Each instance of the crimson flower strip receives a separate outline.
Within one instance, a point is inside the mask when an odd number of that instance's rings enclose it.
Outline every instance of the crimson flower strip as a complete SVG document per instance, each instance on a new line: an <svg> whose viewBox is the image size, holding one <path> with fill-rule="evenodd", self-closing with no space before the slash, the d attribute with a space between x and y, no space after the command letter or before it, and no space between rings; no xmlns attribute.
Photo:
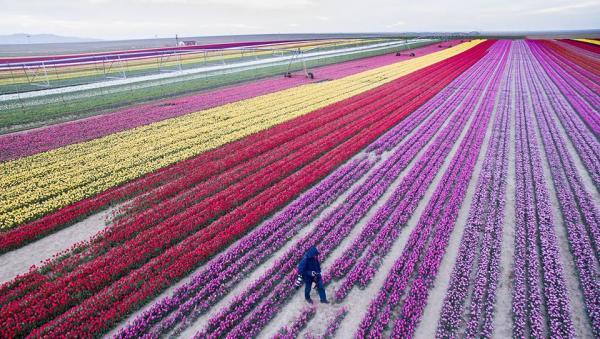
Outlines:
<svg viewBox="0 0 600 339"><path fill-rule="evenodd" d="M486 119L491 114L484 109L480 109L467 131L467 134L452 161L449 169L436 190L435 198L429 203L417 227L411 234L408 242L400 258L395 263L382 288L370 305L365 316L358 328L357 337L363 337L367 336L380 337L391 318L393 308L398 304L408 282L408 278L416 268L417 261L426 245L425 240L429 237L432 223L439 217L434 214L449 210L445 208L436 208L439 202L445 202L443 189L452 190L454 178L449 177L459 172L470 176L470 172L460 165L467 163L464 158L467 153L478 151L478 147L470 147L475 136L483 133L477 133L481 128L485 132ZM413 332L408 330L404 332L408 335ZM495 73L494 78L498 77L499 73ZM403 264L408 265L403 268Z"/></svg>
<svg viewBox="0 0 600 339"><path fill-rule="evenodd" d="M279 77L260 80L174 99L168 99L149 104L145 104L123 109L103 115L12 134L0 136L0 162L34 154L71 144L82 142L151 123L226 104L302 85L311 82L304 77L298 76L283 80ZM371 69L391 64L402 59L393 55L383 55L321 67L314 70L318 78L314 81L319 81L323 79L337 79ZM424 55L440 50L432 46L428 46L413 50L417 55Z"/></svg>
<svg viewBox="0 0 600 339"><path fill-rule="evenodd" d="M577 47L571 46L568 44L564 44L560 41L550 45L550 47L557 50L561 50L564 55L577 62L581 66L598 75L600 72L598 68L600 64L600 54L583 50Z"/></svg>
<svg viewBox="0 0 600 339"><path fill-rule="evenodd" d="M347 274L348 275L336 292L336 299L343 299L357 282L364 287L370 280L378 268L380 260L385 256L425 193L450 150L452 145L456 142L478 98L477 95L468 95L473 88L479 88L489 80L488 76L492 75L494 70L491 66L495 63L494 50L498 43L491 48L491 52L477 64L460 77L464 82L456 81L449 86L459 88L454 95L461 98L468 98L464 104L454 113L456 103L452 100L447 100L442 104L436 100L437 105L440 109L435 116L444 117L441 121L430 122L429 129L419 130L412 138L430 135L440 128L445 118L454 115L447 125L395 190L392 195L369 222L352 244L336 261L332 266L331 275L338 280ZM418 143L413 143L413 149L402 153L402 163L406 166L416 155L429 139L425 139ZM367 252L361 259L360 255L368 248ZM445 96L439 96L440 101L444 100ZM445 91L451 91L448 87Z"/></svg>
<svg viewBox="0 0 600 339"><path fill-rule="evenodd" d="M535 71L538 67L530 51L526 49L524 61L528 64L526 77L531 90L535 110L540 132L553 181L557 194L573 255L578 270L580 285L583 295L591 327L595 335L600 335L600 284L597 278L600 253L598 249L600 237L600 213L582 183L581 178L574 166L570 154L566 151L565 142L559 133L557 124L551 113L552 108L548 104L544 96L546 89Z"/></svg>
<svg viewBox="0 0 600 339"><path fill-rule="evenodd" d="M563 39L565 40L560 40L560 41L584 50L592 52L596 54L600 54L600 46L583 42L567 39Z"/></svg>
<svg viewBox="0 0 600 339"><path fill-rule="evenodd" d="M436 337L441 338L460 336L461 329L473 337L490 337L492 333L492 322L496 288L498 278L503 218L508 160L508 138L510 98L510 88L512 81L512 63L509 63L507 79L502 86L493 130L489 146L470 208L469 215L448 289L441 312ZM468 319L468 332L463 326L462 319ZM465 318L465 313L472 315Z"/></svg>
<svg viewBox="0 0 600 339"><path fill-rule="evenodd" d="M27 311L37 299L29 294L27 303L15 301L3 308L7 313L20 318L35 317L41 321L59 316L33 333L41 334L56 331L75 333L86 333L81 331L100 331L119 319L130 309L137 307L150 297L184 275L220 248L232 241L278 207L323 175L375 137L395 124L428 97L421 95L417 101L410 101L409 105L394 103L396 107L404 106L405 110L395 111L394 105L380 107L366 118L353 122L351 126L318 141L314 148L305 148L297 161L305 161L342 141L342 145L274 186L272 180L280 180L266 172L260 184L268 183L271 187L260 193L252 184L249 191L259 193L256 197L244 202L229 199L230 192L218 195L222 202L211 196L213 203L204 205L227 209L229 205L234 208L232 212L218 219L209 227L198 232L192 229L187 238L154 259L152 252L169 244L169 237L150 237L148 243L142 243L150 252L139 253L142 260L150 260L148 264L129 275L124 275L123 267L131 266L138 258L118 256L111 260L94 260L62 279L50 283L56 287L41 290L60 302L50 309L40 308L34 313ZM200 221L194 218L197 208L186 212L184 221L197 230L195 226L209 220L210 215L202 215ZM57 288L61 282L75 281L79 278L83 278L90 283L78 283L73 291ZM108 276L121 279L89 299L90 292L102 287ZM23 312L9 312L8 310L21 305L29 305ZM441 83L433 86L428 92L430 97L445 84ZM295 165L294 161L285 161L282 168L289 171ZM406 87L401 81L393 84L397 92ZM101 274L105 261L110 264L110 270ZM374 101L382 98L371 91ZM85 293L72 293L78 289L84 289ZM82 301L81 306L67 310ZM162 272L166 273L158 276L153 272ZM11 322L18 329L21 324ZM116 297L120 302L111 303ZM448 74L457 74L457 70ZM232 193L237 191L229 188ZM101 283L96 285L99 278ZM140 286L141 281L146 282Z"/></svg>
<svg viewBox="0 0 600 339"><path fill-rule="evenodd" d="M183 164L176 164L147 175L118 187L112 188L93 197L80 201L39 219L6 232L0 232L0 253L19 247L43 236L65 227L91 214L95 213L121 201L134 197L150 189L157 187L166 182L180 176L184 166L195 169L199 164L203 164L209 159L217 159L231 153L243 141L237 141L231 144L225 145L223 149L212 150L195 158L197 160ZM274 133L279 133L299 123L312 119L315 112L282 124L267 131L260 132L256 136L252 136L247 140L261 140ZM429 53L427 49L420 49L424 53ZM426 95L431 91L425 91L422 95ZM342 103L337 103L335 107L339 107ZM413 77L409 79L418 79Z"/></svg>
<svg viewBox="0 0 600 339"><path fill-rule="evenodd" d="M177 242L194 233L204 221L218 216L217 212L232 208L254 194L260 193L261 187L268 187L286 176L298 166L312 160L318 155L345 140L373 122L378 117L374 115L373 119L365 119L346 127L342 124L333 124L319 133L311 133L312 139L308 145L301 140L300 144L304 145L302 152L295 152L275 163L264 168L253 177L248 177L216 195L212 196L204 201L194 209L188 209L185 213L177 215L163 223L163 227L156 227L136 237L126 246L115 247L105 255L78 267L75 271L68 273L64 278L45 283L55 287L42 289L37 292L27 295L25 300L18 300L5 306L0 313L4 314L18 305L26 305L26 309L18 313L20 317L33 316L40 319L61 313L75 302L85 300L85 296L76 291L86 291L91 294L103 287L102 280L119 278L129 270L141 264L155 256L155 249L166 249L173 241ZM36 302L49 299L56 299L55 307L39 309L34 306ZM122 265L117 265L116 259L132 252L138 254L133 258L129 256L126 260L117 261ZM194 217L194 214L207 208L211 208L203 215ZM69 288L62 284L75 280L77 284ZM178 231L167 236L170 228ZM137 220L145 225L144 217ZM272 191L280 186L271 186ZM188 226L180 223L187 221ZM213 234L218 230L214 226ZM164 261L166 265L171 261ZM42 297L39 293L47 295ZM321 137L330 134L325 138ZM30 312L35 309L34 313Z"/></svg>
<svg viewBox="0 0 600 339"><path fill-rule="evenodd" d="M163 202L146 213L134 216L140 220L146 220L142 223L138 222L138 226L149 227L155 222L182 210L181 197L174 195L180 192L184 192L186 201L191 204L211 192L206 190L206 185L197 186L192 190L186 190L206 177L206 173L196 170L190 175L158 188L150 197L146 196L141 200L143 204ZM122 227L122 225L131 222L131 218L125 222L122 220L110 229L110 236L103 242L113 247L115 242L121 243L141 230L140 228ZM220 173L218 177L212 181L213 185L221 186L239 176L240 169L236 167L236 171ZM364 98L352 105L337 105L331 107L344 107L332 116L347 119L352 116L347 114L359 104L363 104ZM260 168L261 164L268 164L269 158L261 157L254 158L249 162L243 164L243 166L254 164L252 168ZM379 104L385 103L382 98L386 93L396 96L400 93L396 90L388 89L387 92L382 90L378 91L380 99ZM62 264L66 271L71 272L80 262L70 258L68 265ZM326 122L320 117L309 121L313 128ZM291 130L295 130L295 135L302 135L307 132L306 126L299 128L295 127ZM266 147L273 147L284 140L280 138L275 140L269 140ZM294 148L288 145L280 146L280 148L290 153ZM95 247L94 251L103 253L109 249L105 247L99 249ZM239 149L236 153L236 162L240 154ZM252 146L252 151L256 151L256 145ZM89 256L85 256L85 262L89 261ZM157 208L165 205L167 209ZM369 102L374 103L372 97ZM202 164L205 169L207 164ZM83 255L77 255L79 259ZM170 199L163 201L166 197ZM270 157L269 153L264 154ZM411 80L407 77L406 81ZM289 133L285 135L289 137ZM245 159L250 157L242 157ZM119 229L118 233L115 229Z"/></svg>
<svg viewBox="0 0 600 339"><path fill-rule="evenodd" d="M361 217L367 212L385 191L386 181L393 180L397 156L392 156L379 166L375 170L363 184L355 189L346 200L319 223L312 232L300 240L295 247L284 254L268 272L248 287L246 291L235 298L233 302L209 320L207 327L197 334L198 337L213 336L223 336L227 334L234 337L242 335L249 336L256 335L293 292L291 285L295 276L295 264L305 249L312 245L318 245L322 258L326 258L348 234ZM401 153L406 150L401 146L394 152ZM330 278L325 274L324 279L326 284ZM476 60L483 56L471 55ZM484 52L490 45L481 47Z"/></svg>

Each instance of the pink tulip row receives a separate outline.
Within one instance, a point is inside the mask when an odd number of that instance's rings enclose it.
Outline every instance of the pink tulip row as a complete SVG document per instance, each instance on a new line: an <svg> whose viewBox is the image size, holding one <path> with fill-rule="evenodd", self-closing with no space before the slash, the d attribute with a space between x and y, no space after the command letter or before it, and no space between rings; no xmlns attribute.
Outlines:
<svg viewBox="0 0 600 339"><path fill-rule="evenodd" d="M277 334L273 336L273 339L293 339L297 338L300 332L316 314L316 306L305 306L301 311L300 315L289 325L283 326Z"/></svg>
<svg viewBox="0 0 600 339"><path fill-rule="evenodd" d="M304 77L298 76L283 80L279 77L260 80L253 82L230 86L193 95L179 98L162 100L154 103L138 105L102 115L28 131L0 136L0 162L34 154L67 145L82 142L166 119L184 115L189 113L299 86L311 82ZM371 69L398 62L399 58L389 54L320 67L314 71L318 77L317 81L324 79L337 79ZM415 49L416 54L422 55L431 53L437 50L431 46Z"/></svg>
<svg viewBox="0 0 600 339"><path fill-rule="evenodd" d="M364 287L369 282L376 271L383 256L385 256L402 230L400 225L404 225L416 208L444 161L468 120L469 115L479 96L466 96L471 89L480 87L492 73L494 60L485 56L478 64L470 69L432 100L438 109L429 122L421 127L406 143L414 148L401 152L404 166L409 163L443 125L447 118L451 119L440 133L386 202L377 212L347 250L332 264L331 276L338 279L348 275L336 292L336 299L343 299L356 283ZM456 105L462 103L456 99L469 97L456 114ZM360 257L367 248L367 253Z"/></svg>
<svg viewBox="0 0 600 339"><path fill-rule="evenodd" d="M529 49L524 49L524 60L527 64L525 78L532 94L533 104L533 110L539 126L540 133L553 182L566 226L571 249L579 272L580 284L592 329L595 335L600 335L600 286L598 266L600 257L600 211L593 201L591 195L584 185L580 175L575 167L572 155L568 151L565 140L559 131L558 123L552 113L554 108L546 97L548 90L548 81L543 81L543 75L535 63L535 57ZM556 333L568 333L568 326L564 324L566 315L552 313L554 303L565 303L568 299L559 295L554 298L547 297L548 309L550 320L550 331ZM557 287L551 284L544 284L546 288L552 289ZM550 271L548 275L557 273Z"/></svg>
<svg viewBox="0 0 600 339"><path fill-rule="evenodd" d="M515 228L515 279L513 301L514 335L519 336L526 335L541 336L550 331L562 337L574 336L563 270L560 261L553 220L550 210L550 205L536 133L533 112L539 113L539 98L529 78L528 69L532 66L523 61L527 58L526 49L520 44L516 46L519 65L516 81L516 93L532 93L533 108L525 96L517 94L516 101L516 208L517 216ZM549 329L545 327L549 322Z"/></svg>
<svg viewBox="0 0 600 339"><path fill-rule="evenodd" d="M476 115L443 177L410 237L401 255L395 263L387 277L382 288L370 305L365 316L359 326L357 337L380 337L400 305L404 296L406 296L391 335L411 336L422 314L428 293L435 277L461 204L483 141L494 105L498 88L506 61L508 46L504 44L500 50L496 50L493 56L496 60L496 68L487 86L479 89L476 93L484 97L480 107L473 107L469 113Z"/></svg>
<svg viewBox="0 0 600 339"><path fill-rule="evenodd" d="M564 58L560 59L541 43L528 42L528 46L547 75L540 78L550 90L548 95L553 104L557 116L574 146L584 165L588 171L596 187L600 189L600 141L578 116L578 114L584 114L592 107L596 108L595 116L598 114L597 110L600 105L600 77L595 77L595 83L593 75L589 71L580 68ZM576 78L577 73L582 77Z"/></svg>
<svg viewBox="0 0 600 339"><path fill-rule="evenodd" d="M440 316L436 337L441 338L457 336L461 322L466 313L470 314L465 335L469 337L491 337L495 300L495 292L498 279L501 241L507 170L508 165L510 89L512 79L513 65L508 64L509 69L501 87L496 116L488 148L471 205L467 222ZM466 306L467 295L470 295L470 307Z"/></svg>

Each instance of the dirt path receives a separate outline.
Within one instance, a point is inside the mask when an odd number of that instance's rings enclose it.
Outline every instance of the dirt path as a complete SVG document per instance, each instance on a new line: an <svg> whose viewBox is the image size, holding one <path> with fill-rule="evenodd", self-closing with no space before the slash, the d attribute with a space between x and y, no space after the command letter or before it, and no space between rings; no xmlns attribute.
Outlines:
<svg viewBox="0 0 600 339"><path fill-rule="evenodd" d="M114 209L109 209L89 217L69 227L52 234L18 249L11 251L0 256L0 284L15 278L16 276L27 272L31 266L36 265L58 253L65 251L73 245L79 242L87 240L92 236L106 227L107 221Z"/></svg>
<svg viewBox="0 0 600 339"><path fill-rule="evenodd" d="M494 319L494 327L493 338L508 338L512 336L512 306L513 272L514 244L515 233L514 229L516 220L515 212L516 182L516 176L515 139L516 135L515 126L515 101L514 80L511 86L511 99L509 116L509 145L506 196L500 260L500 269L497 290L496 305Z"/></svg>
<svg viewBox="0 0 600 339"><path fill-rule="evenodd" d="M552 180L552 176L549 163L546 152L546 148L541 137L540 118L534 120L535 128L535 136L541 152L542 167L551 204L550 208L554 223L560 257L560 261L564 271L569 302L571 309L571 316L575 330L578 336L582 338L592 338L593 334L588 317L585 310L585 306L582 292L580 288L574 259L570 250L569 245L566 228L561 211L557 193ZM555 111L552 108L549 113L553 115L555 123L571 157L578 173L582 179L584 186L591 194L596 204L600 206L597 199L598 193L587 171L581 162L579 157L558 118ZM546 94L542 93L545 101L549 101Z"/></svg>
<svg viewBox="0 0 600 339"><path fill-rule="evenodd" d="M464 201L462 203L456 222L449 239L445 254L443 258L433 286L430 291L424 311L427 320L420 322L416 329L414 337L419 338L431 338L435 337L436 330L447 289L449 285L452 272L454 268L465 226L468 222L469 212L471 206L481 170L487 154L497 111L497 105L501 91L498 91L493 111L490 118L485 134L484 140L473 171L474 175L472 176L468 186ZM479 108L484 97L483 95L476 106ZM506 72L503 76L506 78ZM470 95L476 95L476 92Z"/></svg>

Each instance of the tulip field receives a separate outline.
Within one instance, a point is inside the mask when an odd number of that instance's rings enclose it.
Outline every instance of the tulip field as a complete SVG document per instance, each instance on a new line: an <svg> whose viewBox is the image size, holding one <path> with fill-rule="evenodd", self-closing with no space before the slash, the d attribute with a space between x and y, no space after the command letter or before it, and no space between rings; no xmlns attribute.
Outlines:
<svg viewBox="0 0 600 339"><path fill-rule="evenodd" d="M267 78L122 108L86 118L0 135L0 337L231 338L411 338L600 337L600 44L594 39L552 40L479 40L448 40L404 52L370 57L315 68L313 80L297 74ZM302 291L294 288L299 261L310 246L317 246L329 304L307 304Z"/></svg>

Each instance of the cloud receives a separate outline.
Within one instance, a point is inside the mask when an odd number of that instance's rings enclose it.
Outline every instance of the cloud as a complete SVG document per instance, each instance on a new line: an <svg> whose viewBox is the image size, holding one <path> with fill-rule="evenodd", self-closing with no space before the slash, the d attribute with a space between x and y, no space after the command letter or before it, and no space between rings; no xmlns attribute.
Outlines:
<svg viewBox="0 0 600 339"><path fill-rule="evenodd" d="M198 6L209 5L228 6L238 8L245 8L269 10L288 9L302 9L316 6L315 0L287 0L283 1L279 0L194 0L134 0L138 3L157 4L171 4L176 5L181 4ZM105 0L98 0L101 1L107 1ZM91 0L94 1L99 1L97 0Z"/></svg>
<svg viewBox="0 0 600 339"><path fill-rule="evenodd" d="M331 19L327 16L315 16L315 18L321 21L328 21Z"/></svg>
<svg viewBox="0 0 600 339"><path fill-rule="evenodd" d="M406 22L402 21L397 21L397 22L390 24L386 25L387 28L392 28L406 25Z"/></svg>
<svg viewBox="0 0 600 339"><path fill-rule="evenodd" d="M580 9L598 7L600 7L600 1L589 1L587 2L575 3L559 6L548 7L532 11L532 14L543 14L560 13L572 11Z"/></svg>

